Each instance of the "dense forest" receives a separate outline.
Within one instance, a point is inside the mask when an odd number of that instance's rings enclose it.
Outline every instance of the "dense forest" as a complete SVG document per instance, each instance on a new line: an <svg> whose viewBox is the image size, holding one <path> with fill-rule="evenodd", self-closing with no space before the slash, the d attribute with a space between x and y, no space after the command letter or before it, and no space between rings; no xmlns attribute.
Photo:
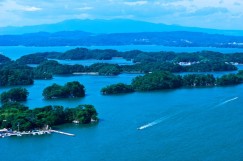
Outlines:
<svg viewBox="0 0 243 161"><path fill-rule="evenodd" d="M119 84L110 85L101 89L101 93L105 95L115 94L128 93L134 92L134 90L131 85L127 85L123 83L117 83Z"/></svg>
<svg viewBox="0 0 243 161"><path fill-rule="evenodd" d="M10 62L11 61L10 58L7 57L1 54L0 55L0 64Z"/></svg>
<svg viewBox="0 0 243 161"><path fill-rule="evenodd" d="M84 97L85 95L85 87L77 81L72 81L74 82L68 82L63 86L59 85L54 83L53 85L49 86L44 89L42 94L45 99L63 98L69 98Z"/></svg>
<svg viewBox="0 0 243 161"><path fill-rule="evenodd" d="M89 59L104 60L110 60L114 57L122 57L127 60L131 60L135 63L152 62L162 62L160 63L169 62L175 63L184 62L189 62L193 63L202 62L226 62L243 63L243 54L241 53L224 54L219 52L207 51L196 52L190 53L182 52L184 53L167 52L163 51L157 52L146 52L138 50L134 50L122 52L116 50L106 49L103 50L99 49L95 49L93 50L85 48L76 48L63 52L51 52L35 53L23 56L16 61L18 62L28 64L40 64L48 59L69 60L85 60Z"/></svg>
<svg viewBox="0 0 243 161"><path fill-rule="evenodd" d="M18 130L18 124L19 126L19 130L22 131L26 131L43 128L48 125L49 126L54 126L63 124L67 123L71 123L75 120L79 121L79 123L84 124L88 124L92 122L93 121L97 122L98 120L96 109L91 105L78 105L77 107L73 108L65 108L62 106L47 106L39 108L31 109L30 109L24 105L21 104L16 102L10 102L12 103L7 103L3 104L0 108L0 120L4 120L5 121L0 121L0 129L5 128L10 128L13 130Z"/></svg>
<svg viewBox="0 0 243 161"><path fill-rule="evenodd" d="M121 83L110 85L101 89L101 93L105 95L113 94L126 93L130 93L136 91L151 91L155 90L174 89L184 87L208 87L219 86L234 85L239 84L243 82L243 71L240 71L236 74L228 74L221 76L223 77L215 78L213 75L209 74L190 74L182 76L173 74L169 72L157 72L146 74L143 76L138 76L133 79L131 85L126 85Z"/></svg>
<svg viewBox="0 0 243 161"><path fill-rule="evenodd" d="M32 68L27 66L28 65L21 65L14 62L9 62L0 65L0 86L6 86L23 85L30 85L34 83L33 77L34 79L33 70Z"/></svg>
<svg viewBox="0 0 243 161"><path fill-rule="evenodd" d="M147 73L161 71L167 71L175 73L184 72L204 72L227 71L233 71L238 69L232 64L239 63L243 63L243 53L225 54L216 52L206 51L191 53L158 52L145 52L137 50L122 52L108 49L106 50L100 50L98 49L92 50L84 48L76 48L62 53L60 52L51 52L35 53L23 56L15 61L12 61L7 57L0 55L0 59L3 63L0 63L0 86L26 85L30 85L34 83L34 79L52 79L53 75L76 74L86 74L109 75L117 75L123 73ZM122 65L103 63L96 63L89 66L77 65L67 65L58 63L56 60L61 59L80 60L87 59L97 59L102 60L107 59L111 59L114 57L122 57L128 60L132 60L135 64L131 65ZM37 67L30 67L29 64L37 64Z"/></svg>
<svg viewBox="0 0 243 161"><path fill-rule="evenodd" d="M16 87L18 88L13 88L8 91L4 92L0 95L1 101L1 103L13 102L17 102L26 101L29 93L27 90L27 89L20 87Z"/></svg>

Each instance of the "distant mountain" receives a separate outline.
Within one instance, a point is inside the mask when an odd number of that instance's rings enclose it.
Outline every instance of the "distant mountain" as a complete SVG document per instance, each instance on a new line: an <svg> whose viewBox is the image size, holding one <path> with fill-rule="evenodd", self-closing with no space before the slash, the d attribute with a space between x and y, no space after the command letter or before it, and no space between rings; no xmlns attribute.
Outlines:
<svg viewBox="0 0 243 161"><path fill-rule="evenodd" d="M148 22L131 20L125 19L101 20L98 19L94 20L86 20L75 19L71 20L68 20L61 22L53 24L47 24L31 26L15 27L0 27L0 35L13 34L35 33L36 32L51 32L49 33L64 31L82 31L94 33L126 33L149 32L162 32L181 31L198 32L202 32L210 34L218 34L238 36L243 36L243 30L222 30L210 29L190 27L184 27L176 25L169 25L153 23Z"/></svg>
<svg viewBox="0 0 243 161"><path fill-rule="evenodd" d="M32 33L28 34L16 35L0 35L0 46L16 46L20 45L27 46L93 46L91 45L98 46L121 45L156 45L188 47L230 47L243 48L243 36L230 36L215 34L210 34L199 32L176 31L170 32L152 32L130 33L122 33L100 34L95 34L87 32L77 31L64 31L62 32L50 33L44 32Z"/></svg>

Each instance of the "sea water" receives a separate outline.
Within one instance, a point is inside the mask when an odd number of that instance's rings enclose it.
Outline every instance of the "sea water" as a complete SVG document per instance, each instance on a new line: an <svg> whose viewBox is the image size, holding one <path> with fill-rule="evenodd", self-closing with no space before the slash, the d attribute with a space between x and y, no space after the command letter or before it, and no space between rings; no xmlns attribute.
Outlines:
<svg viewBox="0 0 243 161"><path fill-rule="evenodd" d="M239 85L223 87L201 88L183 88L179 89L148 92L137 92L129 94L125 94L109 96L103 96L100 92L101 88L107 85L120 82L125 83L130 83L133 78L138 75L133 74L123 74L116 76L56 76L51 80L36 80L33 86L25 86L30 93L26 103L30 108L41 107L48 105L61 105L65 107L75 107L81 104L93 104L99 113L100 123L93 125L77 125L71 124L55 127L63 131L75 134L75 137L66 136L58 134L35 136L12 137L0 139L0 161L70 161L77 160L92 161L96 160L103 161L148 161L146 160L156 161L242 161L243 157L243 93L243 84ZM70 81L78 81L85 85L86 95L84 98L76 99L70 99L44 100L42 94L43 89L48 86L57 83L62 85ZM9 87L0 87L0 93L11 88ZM141 131L137 129L146 125Z"/></svg>
<svg viewBox="0 0 243 161"><path fill-rule="evenodd" d="M96 125L67 125L56 127L64 131L76 134L72 137L56 134L41 136L15 137L0 139L0 152L1 160L6 161L30 161L34 160L45 161L101 160L105 160L109 161L114 160L122 161L127 160L141 161L151 160L155 161L168 160L182 160L193 161L198 160L231 161L240 161L243 157L243 110L242 106L243 102L243 85L230 86L226 87L200 88L186 88L171 90L148 92L138 92L130 94L126 94L110 96L104 96L100 94L100 89L107 85L120 82L128 83L137 75L128 75L125 74L117 76L82 76L56 77L52 80L37 80L33 86L26 86L30 93L28 100L26 103L30 108L41 107L47 105L62 105L65 107L74 107L80 104L93 104L96 108L99 114L100 122ZM74 80L79 81L86 86L86 94L85 98L75 99L64 99L47 101L42 99L42 89L54 83L62 84ZM152 123L152 125L140 130L138 128ZM9 88L1 88L0 92L7 90Z"/></svg>

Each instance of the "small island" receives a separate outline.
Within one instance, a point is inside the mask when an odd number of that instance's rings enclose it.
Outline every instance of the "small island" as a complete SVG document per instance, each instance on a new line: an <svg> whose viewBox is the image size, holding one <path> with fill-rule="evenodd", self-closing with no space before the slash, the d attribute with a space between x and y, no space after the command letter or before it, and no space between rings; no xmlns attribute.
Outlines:
<svg viewBox="0 0 243 161"><path fill-rule="evenodd" d="M6 133L0 134L2 136L8 136L20 134L34 134L36 130L40 131L53 132L49 130L51 126L52 127L68 123L72 123L87 124L98 122L97 112L93 105L79 105L74 108L65 108L62 106L47 106L39 108L30 109L26 106L17 102L10 102L2 105L0 109L0 120L4 120L0 122L0 129L8 129Z"/></svg>
<svg viewBox="0 0 243 161"><path fill-rule="evenodd" d="M1 103L13 102L17 102L26 101L29 93L26 89L21 87L16 87L18 88L13 88L8 91L4 92L0 95L1 101Z"/></svg>
<svg viewBox="0 0 243 161"><path fill-rule="evenodd" d="M46 87L43 91L43 95L45 99L65 98L73 98L84 97L85 95L85 87L77 81L72 81L74 82L69 82L67 83L63 86L59 85L55 83L53 85Z"/></svg>
<svg viewBox="0 0 243 161"><path fill-rule="evenodd" d="M116 94L125 93L129 93L134 92L134 90L131 85L127 85L123 83L117 83L119 84L110 85L101 89L101 93L104 95Z"/></svg>

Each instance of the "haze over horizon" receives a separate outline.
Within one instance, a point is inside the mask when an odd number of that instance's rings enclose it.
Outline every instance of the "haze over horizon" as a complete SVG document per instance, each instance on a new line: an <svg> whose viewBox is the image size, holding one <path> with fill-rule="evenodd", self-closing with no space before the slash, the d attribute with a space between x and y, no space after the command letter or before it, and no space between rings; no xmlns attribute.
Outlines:
<svg viewBox="0 0 243 161"><path fill-rule="evenodd" d="M135 0L96 0L92 1L86 0L78 1L80 0L72 0L71 2L66 0L50 0L46 1L40 0L33 1L29 0L22 1L18 0L0 0L0 27L13 26L26 26L33 25L54 23L70 19L128 19L144 21L156 23L173 24L184 26L207 28L218 29L243 30L243 1L241 0L179 0Z"/></svg>

